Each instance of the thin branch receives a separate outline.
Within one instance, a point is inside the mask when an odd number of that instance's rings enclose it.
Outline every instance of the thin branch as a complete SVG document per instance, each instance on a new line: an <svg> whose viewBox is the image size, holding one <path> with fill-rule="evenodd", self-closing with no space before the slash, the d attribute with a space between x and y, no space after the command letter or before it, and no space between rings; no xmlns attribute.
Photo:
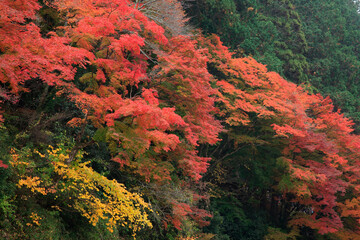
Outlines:
<svg viewBox="0 0 360 240"><path fill-rule="evenodd" d="M84 122L83 122L80 134L77 136L75 145L69 155L69 157L66 162L68 164L72 162L77 154L79 150L89 145L94 141L92 140L86 143L81 144L81 140L83 137L87 123L88 116L88 112L86 112Z"/></svg>
<svg viewBox="0 0 360 240"><path fill-rule="evenodd" d="M155 64L159 63L155 61L149 56L141 49L140 48L141 53L145 55L149 60Z"/></svg>

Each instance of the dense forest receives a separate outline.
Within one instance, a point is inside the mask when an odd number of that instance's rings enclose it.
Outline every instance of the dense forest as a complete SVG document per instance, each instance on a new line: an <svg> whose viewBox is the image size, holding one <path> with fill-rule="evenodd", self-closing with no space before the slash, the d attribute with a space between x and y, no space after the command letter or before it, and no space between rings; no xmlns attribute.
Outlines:
<svg viewBox="0 0 360 240"><path fill-rule="evenodd" d="M350 0L196 0L0 0L0 239L59 240L137 239L152 240L235 240L239 239L292 240L317 239L321 240L360 239L360 123L360 27L359 2Z"/></svg>

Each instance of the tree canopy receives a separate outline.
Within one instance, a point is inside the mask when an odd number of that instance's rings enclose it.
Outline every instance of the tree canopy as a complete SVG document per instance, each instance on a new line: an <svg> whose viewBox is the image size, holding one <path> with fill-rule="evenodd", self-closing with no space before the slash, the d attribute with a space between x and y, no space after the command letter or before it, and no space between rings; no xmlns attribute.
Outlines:
<svg viewBox="0 0 360 240"><path fill-rule="evenodd" d="M189 3L175 0L93 0L15 1L5 0L0 3L0 93L1 99L0 140L0 237L6 239L336 239L354 239L359 235L360 219L360 137L356 133L358 128L356 90L357 67L355 23L359 20L354 2L302 1L263 1L201 0L188 7L189 20L183 8Z"/></svg>

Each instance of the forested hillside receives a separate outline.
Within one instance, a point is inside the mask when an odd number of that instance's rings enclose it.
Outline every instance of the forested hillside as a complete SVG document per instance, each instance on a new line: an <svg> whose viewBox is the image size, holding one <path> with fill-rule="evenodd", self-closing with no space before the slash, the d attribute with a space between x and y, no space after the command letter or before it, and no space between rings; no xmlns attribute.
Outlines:
<svg viewBox="0 0 360 240"><path fill-rule="evenodd" d="M252 0L209 0L189 1L167 0L1 0L0 5L0 153L0 239L74 240L89 239L187 239L212 240L261 239L360 239L360 135L360 102L358 98L360 20L357 3L352 1Z"/></svg>
<svg viewBox="0 0 360 240"><path fill-rule="evenodd" d="M234 0L199 0L196 4L192 4L188 11L192 18L193 25L199 27L206 33L215 33L219 35L226 46L228 46L240 56L252 56L258 61L268 66L269 70L277 72L287 80L300 84L311 84L310 90L315 93L320 93L325 96L331 96L336 106L340 108L359 125L360 121L359 85L359 44L360 32L359 28L360 20L358 13L359 2L351 0L316 0L312 1L292 0L246 0L242 1Z"/></svg>

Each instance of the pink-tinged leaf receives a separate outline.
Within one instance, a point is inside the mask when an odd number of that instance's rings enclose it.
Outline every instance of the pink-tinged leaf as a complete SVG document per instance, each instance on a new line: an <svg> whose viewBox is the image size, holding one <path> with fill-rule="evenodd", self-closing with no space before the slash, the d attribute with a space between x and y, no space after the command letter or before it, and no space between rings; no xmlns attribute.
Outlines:
<svg viewBox="0 0 360 240"><path fill-rule="evenodd" d="M4 164L0 159L0 167L4 168L8 168L8 165Z"/></svg>

